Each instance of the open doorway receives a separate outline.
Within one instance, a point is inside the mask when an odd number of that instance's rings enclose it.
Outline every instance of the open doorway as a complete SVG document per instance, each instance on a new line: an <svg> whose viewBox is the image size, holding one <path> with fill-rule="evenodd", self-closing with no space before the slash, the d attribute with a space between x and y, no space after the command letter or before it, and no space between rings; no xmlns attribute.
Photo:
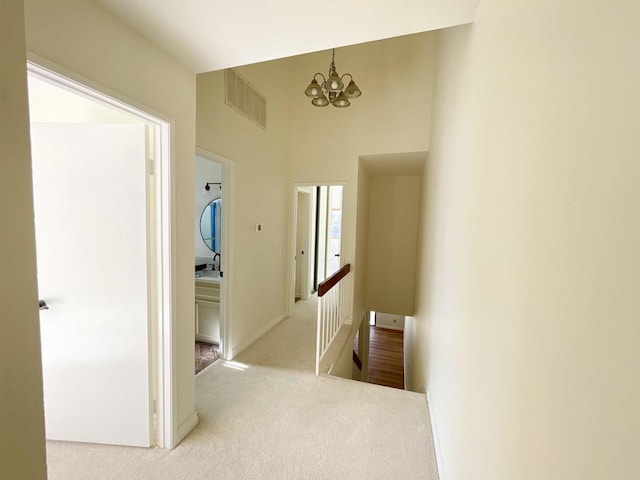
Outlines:
<svg viewBox="0 0 640 480"><path fill-rule="evenodd" d="M293 186L292 217L292 261L290 271L291 288L290 299L290 311L296 300L307 299L316 292L319 284L341 268L342 230L343 186L339 184L327 185L307 185L297 184Z"/></svg>
<svg viewBox="0 0 640 480"><path fill-rule="evenodd" d="M195 290L195 373L197 374L212 364L219 358L231 358L229 335L230 307L229 302L231 286L228 280L231 276L233 243L233 207L232 198L234 163L230 160L206 150L198 149L195 158L194 190L195 194L194 224L195 252L194 262Z"/></svg>
<svg viewBox="0 0 640 480"><path fill-rule="evenodd" d="M152 115L43 67L28 63L28 73L38 280L41 303L40 328L42 351L46 435L48 439L123 445L173 447L176 427L172 406L175 398L172 365L172 336L170 231L171 221L169 123Z"/></svg>
<svg viewBox="0 0 640 480"><path fill-rule="evenodd" d="M367 321L362 322L353 342L353 355L354 365L352 378L366 382L395 388L404 389L405 384L404 377L404 332L405 316L379 312L369 311Z"/></svg>
<svg viewBox="0 0 640 480"><path fill-rule="evenodd" d="M313 187L298 187L297 192L297 209L296 232L296 253L295 255L296 263L295 286L294 297L296 301L302 299L306 300L312 294L312 287L310 284L313 279L313 273L310 278L310 270L314 261L315 253L311 246L312 235L314 228L317 228L312 213L312 201L314 196Z"/></svg>

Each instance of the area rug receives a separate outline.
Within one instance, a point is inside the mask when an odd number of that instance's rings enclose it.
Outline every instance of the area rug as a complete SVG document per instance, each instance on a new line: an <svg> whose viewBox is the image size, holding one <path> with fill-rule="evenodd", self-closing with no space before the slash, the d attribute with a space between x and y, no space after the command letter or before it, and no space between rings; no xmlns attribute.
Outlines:
<svg viewBox="0 0 640 480"><path fill-rule="evenodd" d="M195 373L197 374L212 363L219 358L219 345L196 341L195 346Z"/></svg>

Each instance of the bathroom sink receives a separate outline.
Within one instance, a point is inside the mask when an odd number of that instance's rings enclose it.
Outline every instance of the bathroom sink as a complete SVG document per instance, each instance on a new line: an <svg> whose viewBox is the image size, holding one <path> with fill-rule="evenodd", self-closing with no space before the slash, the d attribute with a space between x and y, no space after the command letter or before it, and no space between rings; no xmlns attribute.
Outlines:
<svg viewBox="0 0 640 480"><path fill-rule="evenodd" d="M220 271L202 270L200 271L195 272L195 278L199 280L209 281L214 282L219 282L220 280Z"/></svg>

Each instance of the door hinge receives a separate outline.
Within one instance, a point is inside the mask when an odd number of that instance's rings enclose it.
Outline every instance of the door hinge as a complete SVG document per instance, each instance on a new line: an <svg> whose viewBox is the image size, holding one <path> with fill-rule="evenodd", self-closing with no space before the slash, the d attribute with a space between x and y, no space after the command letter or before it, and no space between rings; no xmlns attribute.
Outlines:
<svg viewBox="0 0 640 480"><path fill-rule="evenodd" d="M147 163L147 174L150 175L155 175L155 163L154 159L149 159Z"/></svg>

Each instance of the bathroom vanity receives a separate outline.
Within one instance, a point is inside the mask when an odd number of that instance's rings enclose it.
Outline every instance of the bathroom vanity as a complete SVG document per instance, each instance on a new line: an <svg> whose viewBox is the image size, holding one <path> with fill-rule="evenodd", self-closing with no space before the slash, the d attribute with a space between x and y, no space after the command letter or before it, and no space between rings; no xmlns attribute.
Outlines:
<svg viewBox="0 0 640 480"><path fill-rule="evenodd" d="M220 281L219 272L215 271L203 271L198 273L195 279L195 334L196 340L212 343L220 344Z"/></svg>
<svg viewBox="0 0 640 480"><path fill-rule="evenodd" d="M207 178L204 191L196 194L196 204L201 205L203 201L207 201L196 221L201 233L201 238L196 238L195 253L195 340L221 345L221 280L220 271L221 267L222 233L222 205L221 190L222 186L220 182Z"/></svg>

